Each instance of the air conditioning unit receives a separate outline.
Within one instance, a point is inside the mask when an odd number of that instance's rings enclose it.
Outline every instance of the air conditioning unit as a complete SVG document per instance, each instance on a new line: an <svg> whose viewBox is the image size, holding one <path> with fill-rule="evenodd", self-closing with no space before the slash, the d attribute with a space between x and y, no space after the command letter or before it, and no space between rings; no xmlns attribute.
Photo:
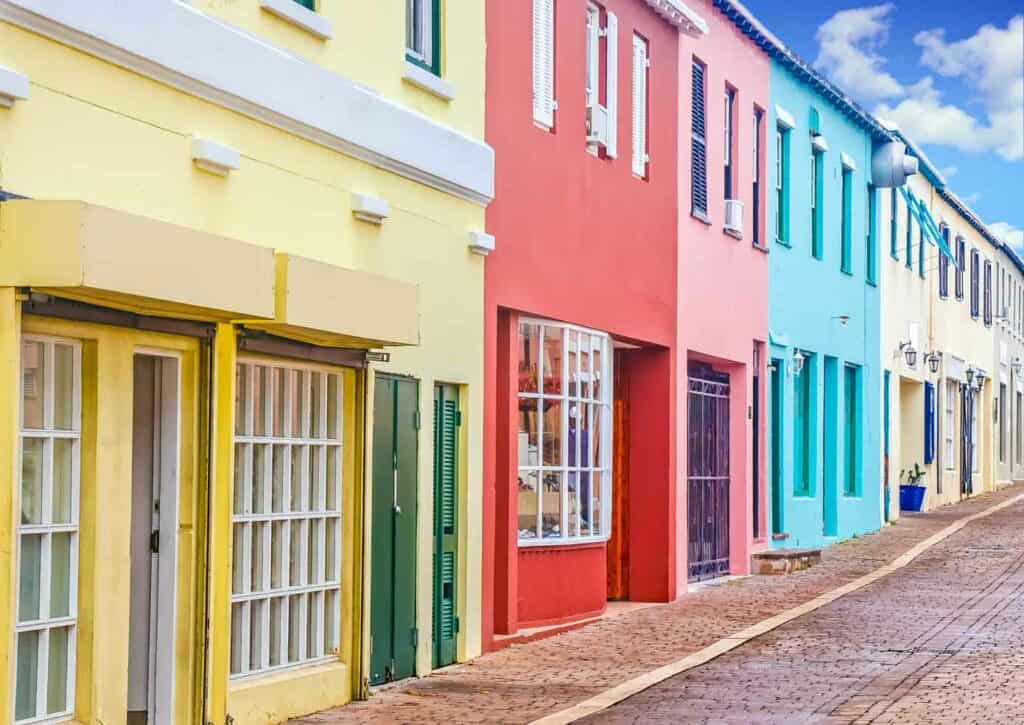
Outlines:
<svg viewBox="0 0 1024 725"><path fill-rule="evenodd" d="M743 220L743 210L744 206L742 201L729 199L725 201L725 215L724 228L725 232L737 238L742 238Z"/></svg>
<svg viewBox="0 0 1024 725"><path fill-rule="evenodd" d="M608 112L606 108L596 104L587 107L586 116L586 139L588 144L598 144L606 146L608 137Z"/></svg>

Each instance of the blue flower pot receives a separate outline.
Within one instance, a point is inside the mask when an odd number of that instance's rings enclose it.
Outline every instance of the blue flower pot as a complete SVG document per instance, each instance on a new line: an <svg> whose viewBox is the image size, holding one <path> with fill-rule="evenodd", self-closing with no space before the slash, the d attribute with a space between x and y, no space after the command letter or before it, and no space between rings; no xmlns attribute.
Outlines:
<svg viewBox="0 0 1024 725"><path fill-rule="evenodd" d="M921 512L925 494L927 489L925 486L909 485L900 485L900 508L903 511L916 512Z"/></svg>

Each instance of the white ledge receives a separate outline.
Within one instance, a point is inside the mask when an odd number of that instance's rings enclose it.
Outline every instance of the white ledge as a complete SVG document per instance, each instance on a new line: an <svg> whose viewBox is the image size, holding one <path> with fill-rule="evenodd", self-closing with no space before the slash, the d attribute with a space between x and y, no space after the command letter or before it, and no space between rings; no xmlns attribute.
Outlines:
<svg viewBox="0 0 1024 725"><path fill-rule="evenodd" d="M192 136L192 159L198 168L218 175L225 176L231 171L240 168L240 153L236 150L223 144L197 136Z"/></svg>
<svg viewBox="0 0 1024 725"><path fill-rule="evenodd" d="M327 40L333 38L332 23L321 15L299 4L293 0L260 0L260 8L306 31L322 40Z"/></svg>
<svg viewBox="0 0 1024 725"><path fill-rule="evenodd" d="M476 231L471 231L468 236L469 240L469 248L471 252L482 256L486 256L495 249L495 237L488 233Z"/></svg>
<svg viewBox="0 0 1024 725"><path fill-rule="evenodd" d="M29 84L27 76L4 67L0 66L0 106L10 108L16 100L24 100L28 98L29 88Z"/></svg>
<svg viewBox="0 0 1024 725"><path fill-rule="evenodd" d="M382 224L384 219L388 217L390 213L390 205L386 200L360 193L354 192L351 196L351 206L353 215L359 220L378 225Z"/></svg>
<svg viewBox="0 0 1024 725"><path fill-rule="evenodd" d="M775 109L777 124L791 130L796 128L796 122L794 117L787 110L776 104Z"/></svg>
<svg viewBox="0 0 1024 725"><path fill-rule="evenodd" d="M813 149L819 152L824 153L829 151L829 146L825 137L820 134L815 134L811 141Z"/></svg>
<svg viewBox="0 0 1024 725"><path fill-rule="evenodd" d="M406 59L402 79L447 101L452 101L455 97L454 86L449 82Z"/></svg>
<svg viewBox="0 0 1024 725"><path fill-rule="evenodd" d="M494 195L494 152L486 143L385 98L343 76L291 54L177 0L89 0L0 0L1 19L202 99L410 179L485 207Z"/></svg>
<svg viewBox="0 0 1024 725"><path fill-rule="evenodd" d="M846 153L842 151L840 155L841 161L841 165L846 169L851 170L856 170L857 166L853 158Z"/></svg>

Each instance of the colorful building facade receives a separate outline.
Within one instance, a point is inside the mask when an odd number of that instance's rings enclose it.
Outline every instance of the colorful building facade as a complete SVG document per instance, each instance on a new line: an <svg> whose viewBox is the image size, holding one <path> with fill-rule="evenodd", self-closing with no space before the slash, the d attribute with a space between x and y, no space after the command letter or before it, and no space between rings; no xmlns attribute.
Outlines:
<svg viewBox="0 0 1024 725"><path fill-rule="evenodd" d="M1024 264L1016 251L1003 241L996 256L994 284L995 313L994 358L998 367L995 395L996 417L996 486L1007 485L1024 479L1024 374L1024 331L1021 327L1022 313L1022 290L1024 286Z"/></svg>
<svg viewBox="0 0 1024 725"><path fill-rule="evenodd" d="M879 448L882 376L879 367L879 295L872 164L875 148L892 140L885 130L784 51L773 56L770 79L771 101L767 122L773 139L767 152L774 186L768 204L771 251L769 262L769 449L772 503L770 515L772 546L789 548L813 547L877 529L881 521L882 493Z"/></svg>
<svg viewBox="0 0 1024 725"><path fill-rule="evenodd" d="M0 109L0 463L15 483L0 494L0 659L0 721L272 723L364 696L368 682L413 674L479 654L483 349L484 213L493 192L493 152L484 142L484 8L450 10L442 3L418 3L414 18L400 1L353 7L270 0L248 3L80 3L3 1L0 58L11 106ZM401 581L376 575L390 556L403 562Z"/></svg>

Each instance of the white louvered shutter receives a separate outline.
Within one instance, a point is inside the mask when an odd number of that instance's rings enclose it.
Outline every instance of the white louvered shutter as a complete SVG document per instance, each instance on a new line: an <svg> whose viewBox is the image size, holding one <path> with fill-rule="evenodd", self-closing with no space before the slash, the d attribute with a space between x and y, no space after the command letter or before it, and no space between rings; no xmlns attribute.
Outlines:
<svg viewBox="0 0 1024 725"><path fill-rule="evenodd" d="M618 24L617 17L613 12L608 12L606 22L606 47L607 51L606 70L607 138L605 146L606 155L610 158L617 158L618 87L617 89L618 73L617 53L618 49Z"/></svg>
<svg viewBox="0 0 1024 725"><path fill-rule="evenodd" d="M533 0L533 116L535 121L549 128L554 125L554 112L555 108L554 89L554 0Z"/></svg>
<svg viewBox="0 0 1024 725"><path fill-rule="evenodd" d="M632 170L635 175L642 177L646 177L647 157L647 103L648 57L646 40L634 35L633 40L632 81Z"/></svg>

